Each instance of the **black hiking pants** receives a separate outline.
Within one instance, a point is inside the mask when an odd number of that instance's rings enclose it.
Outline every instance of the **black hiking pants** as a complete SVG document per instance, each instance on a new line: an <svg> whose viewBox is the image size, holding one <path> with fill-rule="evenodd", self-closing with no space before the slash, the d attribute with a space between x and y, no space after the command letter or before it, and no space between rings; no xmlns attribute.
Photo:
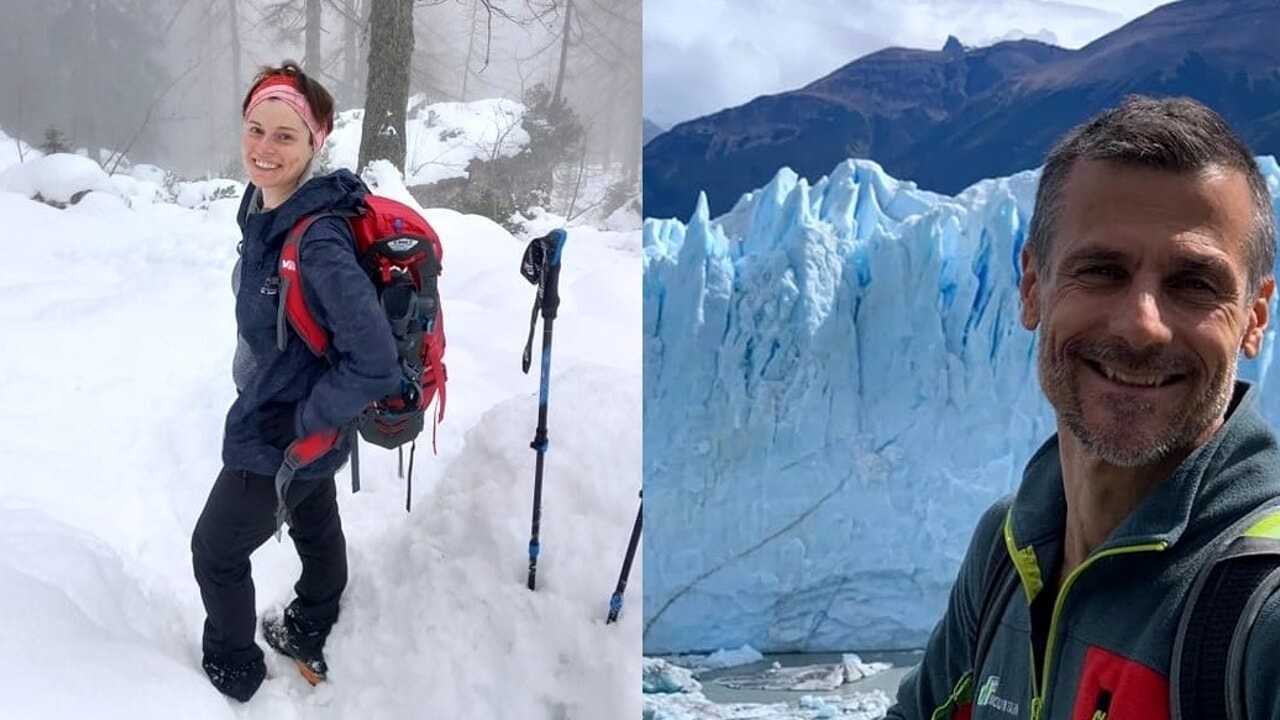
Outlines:
<svg viewBox="0 0 1280 720"><path fill-rule="evenodd" d="M193 533L191 544L194 571L206 612L202 644L204 659L223 667L232 667L263 658L254 638L257 621L250 555L275 534L276 493L273 478L224 468L217 477ZM332 476L322 479L294 479L287 492L289 533L301 560L301 575L294 587L296 596L290 606L300 622L325 637L338 616L339 600L349 578L345 540L338 511L335 480Z"/></svg>

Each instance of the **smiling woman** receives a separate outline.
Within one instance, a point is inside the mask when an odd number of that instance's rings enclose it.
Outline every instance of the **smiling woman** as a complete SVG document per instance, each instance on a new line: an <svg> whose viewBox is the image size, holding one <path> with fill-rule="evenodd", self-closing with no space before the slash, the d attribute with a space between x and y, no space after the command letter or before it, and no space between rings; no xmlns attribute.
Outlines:
<svg viewBox="0 0 1280 720"><path fill-rule="evenodd" d="M285 105L274 102L267 102L259 105L246 117L242 145L243 162L252 182L263 191L264 207L269 209L277 206L296 188L303 169L309 165L312 157L308 129L303 126L297 113Z"/></svg>
<svg viewBox="0 0 1280 720"><path fill-rule="evenodd" d="M244 130L242 140L242 161L252 183L262 190L264 209L274 208L284 201L299 185L304 171L310 169L312 159L321 152L327 135L332 131L334 102L327 90L317 82L308 78L294 62L287 62L280 68L263 68L243 102Z"/></svg>
<svg viewBox="0 0 1280 720"><path fill-rule="evenodd" d="M241 257L233 272L238 340L232 371L238 394L227 415L222 454L223 464L192 536L193 565L207 615L202 642L204 669L218 691L243 702L254 695L266 675L263 653L255 641L255 594L248 558L279 529L282 505L303 567L294 598L282 615L263 618L263 636L275 650L293 659L306 679L314 684L325 679L324 643L338 616L339 602L347 582L346 547L338 512L334 474L346 461L350 445L346 438L304 466L288 465L291 474L282 475L287 451L291 464L300 439L350 424L368 404L399 389L402 376L393 334L373 288L354 255L352 230L339 215L352 213L363 204L368 188L349 170L314 176L314 163L333 127L333 100L329 93L292 62L260 71L243 102L242 162L250 178L237 217L242 232ZM307 303L332 339L333 357L317 355L279 326L282 304L281 255L286 233L306 221L299 243L299 261L294 269Z"/></svg>

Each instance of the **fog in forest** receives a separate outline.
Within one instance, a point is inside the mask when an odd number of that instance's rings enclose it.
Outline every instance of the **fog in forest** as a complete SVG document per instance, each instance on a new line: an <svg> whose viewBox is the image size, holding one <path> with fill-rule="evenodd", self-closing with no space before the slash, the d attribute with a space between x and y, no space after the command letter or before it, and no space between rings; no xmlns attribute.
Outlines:
<svg viewBox="0 0 1280 720"><path fill-rule="evenodd" d="M209 176L243 178L238 159L241 101L257 67L292 57L323 82L335 96L339 111L364 106L369 45L368 17L377 2L408 4L407 0L0 0L0 130L35 147L58 146L86 150L110 171L122 153L133 163L152 163L189 178ZM581 141L565 163L621 166L628 177L638 176L641 136L641 0L433 0L412 3L414 38L409 91L435 102L504 97L523 101L537 85L560 92L582 128Z"/></svg>

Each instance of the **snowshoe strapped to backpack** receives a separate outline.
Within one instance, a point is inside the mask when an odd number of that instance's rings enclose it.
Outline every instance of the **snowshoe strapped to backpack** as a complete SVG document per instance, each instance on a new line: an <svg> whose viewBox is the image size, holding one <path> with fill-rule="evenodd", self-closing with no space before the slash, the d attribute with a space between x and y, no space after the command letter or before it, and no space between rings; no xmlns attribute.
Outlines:
<svg viewBox="0 0 1280 720"><path fill-rule="evenodd" d="M349 214L323 213L302 218L289 232L282 248L280 267L282 301L277 326L277 345L283 350L291 326L314 354L333 360L330 338L306 306L299 267L301 238L312 222L328 214L346 218L354 237L357 260L372 281L394 335L399 361L404 374L400 392L378 400L367 407L356 423L361 438L381 447L395 449L416 439L425 427L425 412L438 393L438 409L432 425L444 419L446 370L443 359L446 344L442 309L438 289L438 277L441 273L442 247L437 233L418 213L406 205L389 198L366 194L358 211ZM300 468L312 458L298 458Z"/></svg>

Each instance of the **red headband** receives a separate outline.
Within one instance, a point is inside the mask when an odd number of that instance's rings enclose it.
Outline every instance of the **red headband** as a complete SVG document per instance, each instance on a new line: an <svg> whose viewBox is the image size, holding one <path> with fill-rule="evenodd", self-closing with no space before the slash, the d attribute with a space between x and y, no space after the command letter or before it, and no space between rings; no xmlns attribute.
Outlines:
<svg viewBox="0 0 1280 720"><path fill-rule="evenodd" d="M303 93L296 88L294 76L283 74L275 74L262 81L254 91L244 113L246 118L255 107L265 100L274 99L285 102L300 118L310 131L313 151L318 155L327 137L327 133L320 124Z"/></svg>

